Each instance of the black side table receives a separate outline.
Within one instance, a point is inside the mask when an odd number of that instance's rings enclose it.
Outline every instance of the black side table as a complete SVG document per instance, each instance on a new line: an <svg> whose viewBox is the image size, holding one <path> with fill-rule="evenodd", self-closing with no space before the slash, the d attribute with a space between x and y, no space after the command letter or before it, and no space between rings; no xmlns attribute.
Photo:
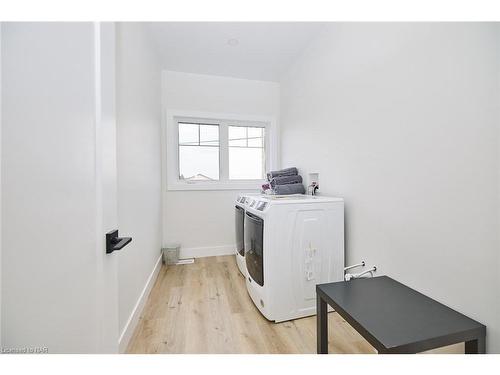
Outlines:
<svg viewBox="0 0 500 375"><path fill-rule="evenodd" d="M348 282L338 282L317 285L317 354L328 354L327 304L331 306L381 354L398 353L416 353L465 341L465 353L486 353L485 339L486 333L486 326L386 276L361 279L355 279Z"/></svg>

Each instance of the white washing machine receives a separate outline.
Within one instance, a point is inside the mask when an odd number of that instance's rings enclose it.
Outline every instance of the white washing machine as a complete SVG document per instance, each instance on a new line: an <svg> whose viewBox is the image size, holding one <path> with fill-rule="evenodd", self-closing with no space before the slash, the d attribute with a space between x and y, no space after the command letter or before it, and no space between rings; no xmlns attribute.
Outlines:
<svg viewBox="0 0 500 375"><path fill-rule="evenodd" d="M235 251L236 261L239 269L243 276L246 277L247 273L245 261L244 244L244 229L245 207L245 202L247 198L243 195L239 195L236 200L235 205L235 239L236 237Z"/></svg>
<svg viewBox="0 0 500 375"><path fill-rule="evenodd" d="M332 198L319 196L293 195L291 196L268 196L250 197L245 208L245 219L244 242L247 273L246 280L247 289L252 300L263 315L269 320L277 322L289 320L316 314L316 285L327 282L342 281L344 272L344 202L342 198Z"/></svg>
<svg viewBox="0 0 500 375"><path fill-rule="evenodd" d="M244 238L245 216L245 208L251 197L255 197L261 195L254 193L249 193L247 194L240 194L237 198L235 204L235 240L236 238L235 251L236 261L239 269L242 275L246 278L247 276L247 272L245 259Z"/></svg>

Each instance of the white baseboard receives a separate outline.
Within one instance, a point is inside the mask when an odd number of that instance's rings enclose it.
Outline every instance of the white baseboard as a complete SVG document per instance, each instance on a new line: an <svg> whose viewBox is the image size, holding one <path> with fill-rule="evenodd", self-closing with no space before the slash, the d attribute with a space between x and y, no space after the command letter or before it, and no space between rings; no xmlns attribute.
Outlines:
<svg viewBox="0 0 500 375"><path fill-rule="evenodd" d="M162 256L160 255L140 295L124 328L121 333L119 340L119 353L124 353L126 350L130 340L137 325L138 321L148 297L151 290L156 280L162 265Z"/></svg>
<svg viewBox="0 0 500 375"><path fill-rule="evenodd" d="M235 245L223 245L225 246L202 247L182 248L181 246L180 252L180 256L179 254L180 259L193 258L198 258L214 256L231 255L235 254Z"/></svg>

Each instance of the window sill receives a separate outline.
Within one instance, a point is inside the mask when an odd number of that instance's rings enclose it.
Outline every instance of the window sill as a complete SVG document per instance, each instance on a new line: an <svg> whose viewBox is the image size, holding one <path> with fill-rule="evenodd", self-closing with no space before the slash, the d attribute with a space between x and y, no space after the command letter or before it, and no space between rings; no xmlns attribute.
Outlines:
<svg viewBox="0 0 500 375"><path fill-rule="evenodd" d="M224 190L261 190L261 185L265 183L265 180L245 180L243 181L217 182L183 182L179 181L171 182L167 183L167 191L201 191Z"/></svg>

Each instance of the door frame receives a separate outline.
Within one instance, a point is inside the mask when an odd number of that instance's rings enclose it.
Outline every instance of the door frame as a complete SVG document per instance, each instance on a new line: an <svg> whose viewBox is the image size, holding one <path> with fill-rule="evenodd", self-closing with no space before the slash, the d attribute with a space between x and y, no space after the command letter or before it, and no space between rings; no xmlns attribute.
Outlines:
<svg viewBox="0 0 500 375"><path fill-rule="evenodd" d="M97 348L97 353L118 353L119 335L118 312L118 253L106 254L105 233L118 228L117 199L116 135L116 110L115 99L116 95L115 74L115 51L116 47L115 26L114 22L95 22L94 31L95 127L96 226L96 260L97 269L96 292L96 303L99 326L99 334Z"/></svg>

